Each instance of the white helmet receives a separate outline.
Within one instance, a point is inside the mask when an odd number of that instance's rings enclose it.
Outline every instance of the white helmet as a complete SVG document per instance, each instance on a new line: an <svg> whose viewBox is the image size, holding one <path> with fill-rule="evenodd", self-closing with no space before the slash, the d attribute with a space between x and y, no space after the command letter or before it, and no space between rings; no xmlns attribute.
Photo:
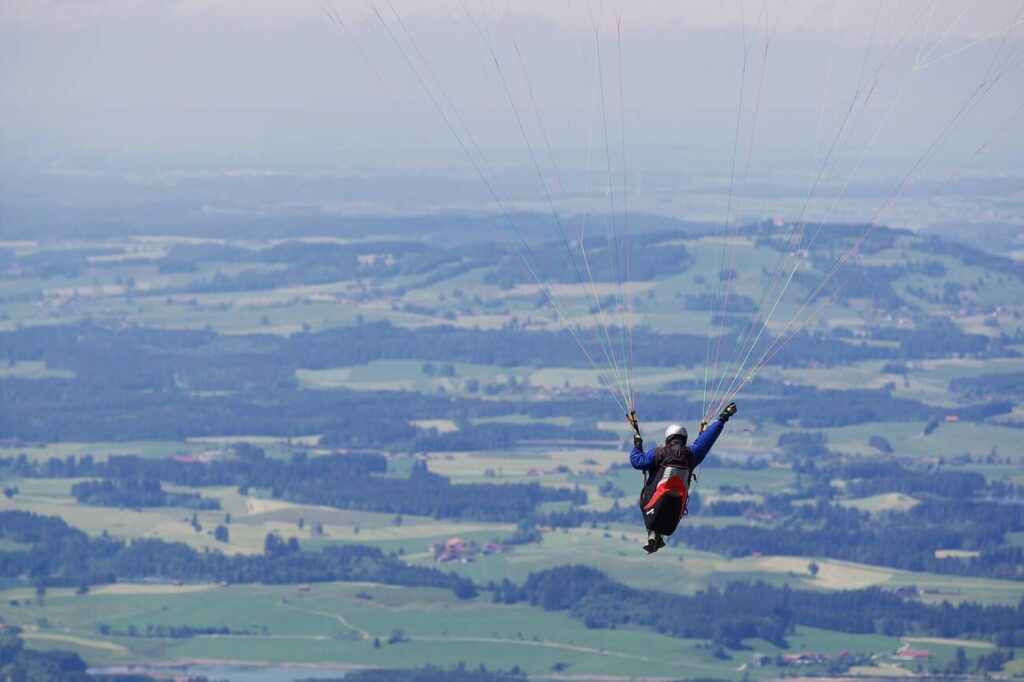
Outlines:
<svg viewBox="0 0 1024 682"><path fill-rule="evenodd" d="M680 436L683 438L684 444L687 439L687 430L682 425L673 423L666 428L665 435L665 440L666 442L673 437Z"/></svg>

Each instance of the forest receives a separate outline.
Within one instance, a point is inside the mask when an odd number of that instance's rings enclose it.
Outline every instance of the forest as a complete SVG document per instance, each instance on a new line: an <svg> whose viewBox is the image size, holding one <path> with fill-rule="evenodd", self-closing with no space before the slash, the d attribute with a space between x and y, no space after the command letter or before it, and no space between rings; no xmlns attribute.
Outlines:
<svg viewBox="0 0 1024 682"><path fill-rule="evenodd" d="M19 636L21 629L14 627L6 627L0 631L0 678L17 682L157 682L156 678L141 674L121 674L113 675L89 673L87 664L78 654L69 651L53 650L41 651L25 648L23 640ZM206 678L194 677L184 682L207 682Z"/></svg>
<svg viewBox="0 0 1024 682"><path fill-rule="evenodd" d="M87 497L107 506L144 507L167 501L167 494L160 490L159 481L186 486L230 485L246 492L252 489L266 490L272 498L305 504L319 504L348 509L460 519L513 522L532 515L540 503L564 501L579 505L586 503L586 493L578 489L546 487L538 483L474 484L453 485L448 478L430 472L423 461L415 462L408 477L378 476L386 471L386 460L381 455L357 454L311 457L300 451L287 461L268 458L261 449L243 445L235 450L239 457L206 463L143 459L135 456L115 456L101 462L90 457L54 459L38 464L21 459L0 460L0 470L26 477L101 477L105 480L76 483L71 493L80 499ZM183 500L189 509L216 508L196 494Z"/></svg>
<svg viewBox="0 0 1024 682"><path fill-rule="evenodd" d="M0 539L29 545L29 549L0 552L0 576L31 575L41 596L48 586L71 585L86 591L90 585L125 579L174 579L187 581L272 584L329 581L371 581L394 585L448 587L461 599L476 597L479 588L491 591L495 602L508 603L526 602L546 610L565 611L591 628L640 627L677 637L707 639L733 650L743 649L745 639L761 638L785 649L788 635L797 624L848 633L879 633L893 636L918 635L983 637L1009 648L1023 646L1024 601L1015 607L972 603L928 605L879 588L825 592L778 587L762 582L733 581L722 589L712 587L690 596L627 587L592 567L572 565L531 573L521 586L505 580L480 587L463 578L433 569L406 565L399 558L365 546L331 546L316 552L304 552L294 540L286 542L269 534L262 555L229 557L217 552L199 552L184 545L149 539L126 543L108 538L91 539L57 519L21 512L0 512Z"/></svg>
<svg viewBox="0 0 1024 682"><path fill-rule="evenodd" d="M566 333L462 330L446 327L406 330L380 322L285 337L247 337L244 343L210 333L135 328L111 329L87 321L73 325L0 332L0 355L10 364L24 361L45 362L48 368L74 373L74 378L0 378L0 438L39 442L168 439L214 435L261 433L282 436L322 433L325 446L355 448L474 449L491 440L501 446L524 438L514 425L478 427L468 423L468 419L514 414L536 417L567 416L573 419L619 419L613 404L570 393L556 400L536 401L512 392L500 401L477 396L431 395L408 391L303 390L296 385L295 370L337 367L384 358L492 363L498 366L578 366L581 356ZM806 427L821 428L881 421L939 420L950 413L977 421L1008 413L1014 406L1012 393L947 411L892 394L891 390L820 390L810 387L788 387L762 399L752 389L747 410L777 424L797 419ZM891 349L835 337L799 336L788 348L786 362L838 364L858 359L900 359L932 357L938 348L990 357L1011 352L997 343L940 325L918 331L877 332L900 346ZM694 364L703 360L707 345L702 337L645 333L636 335L637 362ZM648 394L648 419L670 419L679 412L699 410L677 394ZM466 427L455 433L439 434L414 428L407 420L450 418ZM571 427L546 425L537 437L569 439L578 435ZM397 409L407 418L398 422L385 416ZM822 411L822 400L845 408ZM128 410L135 416L130 421L119 417Z"/></svg>
<svg viewBox="0 0 1024 682"><path fill-rule="evenodd" d="M1021 278L1009 259L881 227L862 246L878 260L850 266L858 277L826 292L844 306L842 314L793 338L768 371L745 387L739 417L701 475L712 474L691 497L689 515L664 552L695 585L684 595L624 575L635 566L642 527L625 461L621 409L603 397L570 333L554 331L544 300L500 245L471 239L471 221L456 225L465 241L165 242L153 249L99 244L0 250L0 270L12 284L0 296L14 316L0 331L0 473L6 509L0 513L0 579L13 588L4 621L33 625L36 610L89 604L99 586L121 583L245 584L238 592L302 583L345 594L361 581L404 587L464 610L481 606L550 618L597 638L616 628L669 637L692 658L734 669L759 647L800 648L808 630L856 635L968 638L1000 647L934 664L933 672L950 675L999 669L1024 642L1024 605L1004 596L1024 580L1022 492L1008 443L1019 429L1022 332L993 332L992 281ZM700 413L701 369L710 350L704 331L656 321L636 329L632 353L642 379L644 437L658 440L649 424ZM710 282L693 274L707 226L687 226L686 232L637 232L634 279L651 289L635 301L641 315L669 305L691 319L715 309ZM109 619L79 633L122 644L135 655L149 647L201 647L209 639L275 636L218 615L168 623ZM925 585L949 584L965 601L940 605L911 586L854 589L769 565L780 556L837 566L829 560L926 573ZM75 682L92 680L75 654L31 652L18 645L4 653L0 677L26 671ZM521 671L495 672L473 667L355 672L345 680L521 682ZM424 548L454 537L502 548L466 563L435 564ZM353 533L301 532L311 513L289 505L350 510L334 519L359 519ZM726 350L740 342L738 327L759 304L747 289L722 314ZM860 230L835 226L809 256L809 270L820 271ZM73 501L91 508L88 535L46 509ZM766 224L742 229L770 260L783 248ZM704 560L742 567L735 581L693 567ZM997 580L999 605L972 602L981 590L973 579ZM207 550L167 540L158 524L169 523ZM823 667L836 674L872 658L859 652ZM106 521L133 514L136 509L145 533ZM556 448L584 443L594 449L576 460ZM604 257L593 272L598 283L614 280ZM958 265L990 269L958 279ZM812 287L812 275L800 271L794 288ZM89 286L117 290L109 295L81 294ZM302 287L331 292L305 301ZM976 431L1001 441L969 441Z"/></svg>
<svg viewBox="0 0 1024 682"><path fill-rule="evenodd" d="M980 474L921 465L911 466L889 460L849 461L830 452L822 435L794 431L779 437L779 445L803 480L802 488L790 493L766 495L761 503L718 501L708 506L708 516L760 518L758 524L732 522L722 525L687 524L670 542L734 557L753 554L812 555L915 571L1024 581L1024 549L1008 542L1012 533L1024 532L1024 506L1001 503L1020 493L1014 485L987 480ZM193 487L228 485L244 492L261 490L275 499L340 508L449 519L510 522L518 524L517 542L536 540L535 526L563 528L636 522L638 513L631 502L615 500L609 511L580 510L588 495L578 487L551 487L533 483L453 483L447 478L429 471L426 461L416 460L407 476L383 476L388 465L381 455L357 454L311 457L298 450L289 460L269 458L259 447L236 445L233 456L204 463L116 456L101 461L88 456L33 462L23 457L0 460L0 472L6 476L98 479L75 484L71 492L77 496L87 493L117 506L142 507L159 500L160 482ZM918 503L908 510L873 514L842 506L844 498L899 493L917 496ZM192 509L214 502L194 493L181 503ZM977 553L968 557L936 556L937 548ZM695 491L689 506L693 515L702 512L701 494ZM546 502L569 502L568 509L540 511ZM835 480L845 481L842 489L832 486Z"/></svg>
<svg viewBox="0 0 1024 682"><path fill-rule="evenodd" d="M105 536L92 538L55 517L46 517L19 511L2 511L0 515L0 539L27 544L26 549L0 550L0 576L14 578L26 575L42 594L47 587L65 586L87 590L89 586L126 580L153 579L211 582L283 584L334 581L370 581L388 584L451 588L458 598L471 598L477 594L473 583L461 577L430 568L407 565L398 556L385 554L378 548L362 545L332 545L315 552L303 552L294 538L286 542L271 534L266 539L263 555L228 555L218 552L200 552L184 544L154 539L138 539L126 542Z"/></svg>
<svg viewBox="0 0 1024 682"><path fill-rule="evenodd" d="M785 555L813 555L909 570L1019 580L1024 580L1024 548L1007 543L1011 534L1024 530L1024 506L1002 503L1020 494L1015 486L997 481L989 482L979 473L937 469L929 466L910 467L893 461L846 461L830 452L821 435L793 433L780 436L779 443L794 460L794 468L804 479L804 488L795 494L767 496L762 503L717 503L709 506L709 514L722 516L732 512L751 518L767 515L778 520L771 525L730 524L718 527L695 525L675 540L693 547L737 557L757 552ZM836 504L846 498L864 497L894 492L915 495L920 501L908 510L872 514ZM979 553L968 558L937 558L935 550L950 548ZM841 490L833 486L833 481L844 481Z"/></svg>
<svg viewBox="0 0 1024 682"><path fill-rule="evenodd" d="M909 600L879 588L825 592L779 588L763 582L731 582L723 589L712 587L687 596L652 590L638 590L617 582L593 567L570 565L531 574L521 588L507 584L495 588L495 598L510 604L523 600L547 610L565 611L591 628L607 628L630 625L648 628L677 637L709 639L733 650L744 649L744 639L760 638L785 649L787 636L796 624L850 633L880 633L892 635L929 634L946 637L963 636L993 637L1004 648L1020 647L1023 642L1024 602L1015 607L969 604L932 606Z"/></svg>
<svg viewBox="0 0 1024 682"><path fill-rule="evenodd" d="M195 510L203 510L220 509L218 500L203 497L197 493L169 493L163 490L159 481L151 479L122 479L87 480L71 486L71 494L79 503L99 506L140 508L145 507L178 507Z"/></svg>

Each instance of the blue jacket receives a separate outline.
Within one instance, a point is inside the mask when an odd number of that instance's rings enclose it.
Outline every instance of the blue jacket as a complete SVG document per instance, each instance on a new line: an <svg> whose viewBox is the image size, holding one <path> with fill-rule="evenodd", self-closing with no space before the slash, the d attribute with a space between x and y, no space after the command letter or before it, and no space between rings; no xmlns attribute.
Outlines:
<svg viewBox="0 0 1024 682"><path fill-rule="evenodd" d="M720 434L724 426L724 422L715 419L696 439L690 447L693 454L695 467L701 464ZM633 448L630 457L631 465L636 469L647 471L652 470L656 467L656 448L652 448L645 452L639 448Z"/></svg>

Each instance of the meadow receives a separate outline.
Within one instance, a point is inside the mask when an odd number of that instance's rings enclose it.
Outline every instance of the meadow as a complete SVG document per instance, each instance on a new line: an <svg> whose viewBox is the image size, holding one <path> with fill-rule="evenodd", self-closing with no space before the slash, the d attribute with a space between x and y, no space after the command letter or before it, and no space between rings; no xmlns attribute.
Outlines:
<svg viewBox="0 0 1024 682"><path fill-rule="evenodd" d="M848 651L878 656L857 670L870 675L911 674L915 665L888 658L902 643L929 650L928 664L941 669L964 647L973 655L996 646L987 639L854 635L796 626L785 650L755 637L742 650L723 650L710 640L680 639L640 628L589 628L564 612L495 602L485 586L505 580L521 585L533 573L568 564L588 564L627 586L690 595L740 579L818 592L916 587L921 602L1017 605L1023 593L1019 580L906 570L810 553L732 556L694 548L686 543L689 529L768 528L770 523L749 514L690 514L678 534L682 544L647 557L639 518L537 528L537 538L462 562L435 564L433 547L457 537L477 547L510 541L518 523L327 507L282 499L275 490L163 485L165 492L197 492L220 509L196 511L177 507L92 506L76 502L70 489L83 478L5 477L0 508L57 517L94 537L151 538L230 555L261 555L268 535L297 540L304 552L337 545L367 545L392 553L411 566L439 567L477 583L479 596L463 601L447 590L371 583L315 583L302 590L297 585L173 584L169 580L93 585L84 593L53 586L39 594L26 576L0 582L0 621L23 627L27 645L37 649L73 649L92 665L178 663L186 661L391 666L482 664L531 674L624 680L633 677L777 678L782 669L750 666L751 654ZM719 503L763 504L805 492L809 475L783 442L793 432L821 437L835 460L941 467L942 472L977 473L990 483L1024 486L1024 451L1019 447L1023 407L980 419L945 419L975 400L951 389L951 382L1024 372L1020 279L927 250L917 239L897 237L894 246L866 256L860 266L897 267L932 260L946 269L942 279L909 270L892 276L887 287L922 318L944 316L958 333L1008 339L993 356L952 353L894 360L856 359L840 364L788 361L767 367L748 395L739 397L740 413L729 425L695 487L704 507ZM189 268L168 267L174 249L198 246L194 239L115 239L61 245L26 242L11 247L15 258L53 257L57 251L77 264L55 274L0 274L0 333L87 322L118 329L191 330L212 335L243 355L262 337L292 338L386 321L396 329L541 330L559 329L557 317L540 300L537 286L500 280L493 264L471 263L447 277L444 270L379 272L326 281L277 283L290 264L198 258ZM387 456L388 477L405 477L421 462L454 484L537 483L547 488L579 489L588 496L575 510L586 515L633 507L642 477L627 466L629 425L609 418L527 408L606 399L600 373L582 364L508 363L419 356L288 366L275 389L258 383L195 392L175 376L176 388L199 397L252 395L272 406L279 386L307 394L396 392L441 401L508 403L514 409L479 417L453 414L403 415L398 407L386 417L419 434L455 435L483 428L562 429L586 434L586 439L524 438L513 446L408 450L391 444L364 447ZM0 457L32 461L129 456L215 461L231 459L240 443L260 448L271 459L342 456L361 449L333 445L331 429L345 430L345 414L335 426L290 432L216 430L177 437L0 442ZM683 248L690 266L634 284L635 313L642 322L641 334L705 333L709 312L684 301L708 288L717 245L705 236L666 237L651 248ZM804 426L798 413L785 421L744 409L743 397L768 403L785 401L775 387L811 387L820 391L884 391L942 418L899 417L829 427ZM650 446L671 420L697 427L699 414L675 414L671 400L695 404L703 366L671 363L634 368L641 423ZM869 297L842 297L807 330L847 348L898 348L896 341L867 339L880 329L896 333L913 324L908 319L887 319ZM752 238L737 243L735 296L756 301L779 253ZM928 492L838 496L835 507L864 512L880 522L930 500ZM13 357L0 369L0 382L74 382L89 379L58 364ZM303 240L208 242L256 254ZM593 325L587 298L565 284L559 291L574 296L572 314L584 326ZM795 299L781 302L770 332L779 332L798 309ZM937 547L935 554L967 561L975 550ZM386 254L388 246L373 240L339 240ZM237 277L273 283L248 289L231 287ZM537 506L537 514L569 510L566 501ZM1006 546L1024 547L1024 531L1007 533ZM951 284L968 293L954 302L943 300ZM168 628L195 628L188 637L167 635ZM868 443L872 436L884 437L891 453ZM1011 661L1005 672L1020 674L1021 661ZM374 268L387 255L358 261ZM820 410L844 410L843 402L821 405ZM225 526L228 540L217 540L214 528ZM648 406L645 396L656 395L665 403ZM104 252L79 258L84 246Z"/></svg>
<svg viewBox="0 0 1024 682"><path fill-rule="evenodd" d="M163 585L115 585L82 595L53 590L40 605L30 599L18 609L22 617L46 621L26 634L33 647L74 649L98 664L219 659L260 663L340 663L379 666L400 657L405 665L465 665L510 668L517 665L530 674L544 675L560 664L571 675L672 676L699 670L722 679L741 679L748 656L716 660L706 642L678 639L631 629L591 630L564 615L532 607L492 605L484 599L461 603L443 591L345 583L316 584L308 593L290 587L204 585L175 587ZM835 654L841 651L890 652L900 646L900 639L874 636L839 637L824 631L801 627L791 638L791 650ZM234 634L170 638L145 634L148 626L229 628ZM774 656L781 650L765 642L752 642L757 651ZM3 593L5 601L22 595L17 592Z"/></svg>

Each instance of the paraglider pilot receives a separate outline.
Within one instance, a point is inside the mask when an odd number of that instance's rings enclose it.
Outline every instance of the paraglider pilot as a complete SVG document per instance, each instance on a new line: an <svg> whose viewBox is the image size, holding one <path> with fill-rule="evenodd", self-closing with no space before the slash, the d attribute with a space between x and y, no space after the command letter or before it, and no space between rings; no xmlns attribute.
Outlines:
<svg viewBox="0 0 1024 682"><path fill-rule="evenodd" d="M737 411L736 403L730 402L715 421L703 430L689 448L686 444L688 431L678 423L669 425L665 432L665 444L645 452L634 413L629 416L634 428L633 449L630 455L630 462L633 467L645 473L645 480L639 503L648 533L648 541L644 548L646 552L653 553L665 545L663 537L671 535L686 512L689 485L694 478L694 469L700 465L721 433L725 424Z"/></svg>

